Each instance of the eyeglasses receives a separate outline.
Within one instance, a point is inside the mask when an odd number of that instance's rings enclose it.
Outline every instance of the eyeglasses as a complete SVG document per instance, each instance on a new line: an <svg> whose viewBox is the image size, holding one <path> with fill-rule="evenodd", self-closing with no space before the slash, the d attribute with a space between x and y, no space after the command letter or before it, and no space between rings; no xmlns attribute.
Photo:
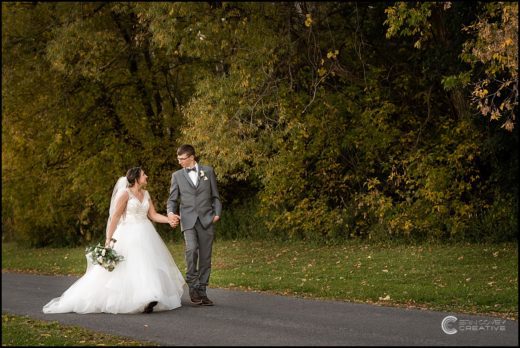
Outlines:
<svg viewBox="0 0 520 348"><path fill-rule="evenodd" d="M178 158L177 157L178 161L183 161L189 158L190 157L192 156L188 156L183 158L179 157Z"/></svg>

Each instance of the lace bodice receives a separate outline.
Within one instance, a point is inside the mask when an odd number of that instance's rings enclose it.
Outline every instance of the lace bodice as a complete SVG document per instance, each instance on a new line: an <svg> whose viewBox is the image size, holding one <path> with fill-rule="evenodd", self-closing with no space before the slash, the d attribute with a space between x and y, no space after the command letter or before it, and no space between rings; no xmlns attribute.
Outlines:
<svg viewBox="0 0 520 348"><path fill-rule="evenodd" d="M134 195L130 189L126 189L129 194L129 198L127 203L126 212L125 222L134 220L138 220L147 219L147 217L149 206L149 199L150 197L148 191L144 191L143 200L142 202Z"/></svg>

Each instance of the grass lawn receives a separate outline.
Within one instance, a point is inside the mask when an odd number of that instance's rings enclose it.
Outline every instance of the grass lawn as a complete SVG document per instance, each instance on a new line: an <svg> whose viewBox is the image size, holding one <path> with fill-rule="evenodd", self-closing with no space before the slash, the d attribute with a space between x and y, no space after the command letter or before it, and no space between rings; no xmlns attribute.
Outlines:
<svg viewBox="0 0 520 348"><path fill-rule="evenodd" d="M462 313L475 313L518 320L518 247L516 243L475 245L471 244L400 246L390 246L381 244L367 245L355 242L343 245L324 246L301 242L235 241L218 241L214 242L212 273L210 285L214 287L240 289L246 291L263 291L285 295L368 303L389 306L421 308ZM4 313L2 317L2 346L74 346L113 345L151 346L151 343L91 331L78 327L70 326ZM2 271L11 271L44 274L83 275L86 267L85 248L31 249L21 247L13 243L2 243ZM167 244L182 273L185 269L183 242Z"/></svg>
<svg viewBox="0 0 520 348"><path fill-rule="evenodd" d="M516 243L500 244L471 244L390 246L381 244L367 245L355 242L343 245L322 246L303 242L237 241L218 241L214 243L212 272L210 287L241 289L247 291L264 291L286 295L378 304L389 306L412 307L463 313L478 313L512 319L518 319L518 247ZM47 274L65 274L82 275L87 265L83 247L71 248L59 248L27 249L12 243L2 243L2 270ZM183 242L167 244L180 269L184 274L185 268Z"/></svg>
<svg viewBox="0 0 520 348"><path fill-rule="evenodd" d="M142 341L138 341L122 337L94 332L83 328L72 326L62 325L54 321L50 322L32 319L25 316L20 316L8 314L2 314L2 346L97 346L101 345L110 346L152 346L157 344Z"/></svg>

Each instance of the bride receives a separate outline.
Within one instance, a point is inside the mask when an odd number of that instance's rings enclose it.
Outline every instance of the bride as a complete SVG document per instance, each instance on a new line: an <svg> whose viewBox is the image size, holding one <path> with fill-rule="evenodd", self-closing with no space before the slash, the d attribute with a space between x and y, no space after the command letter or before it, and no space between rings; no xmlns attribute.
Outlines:
<svg viewBox="0 0 520 348"><path fill-rule="evenodd" d="M181 298L185 281L165 244L149 219L159 223L168 223L168 218L156 212L148 191L142 189L147 183L147 176L139 166L128 170L126 177L121 177L116 184L113 191L107 225L105 247L114 242L114 251L125 258L110 272L99 265L92 265L87 257L87 269L84 275L73 284L59 297L53 299L43 307L43 313L64 313L68 312L85 313L132 313L170 310L181 306Z"/></svg>

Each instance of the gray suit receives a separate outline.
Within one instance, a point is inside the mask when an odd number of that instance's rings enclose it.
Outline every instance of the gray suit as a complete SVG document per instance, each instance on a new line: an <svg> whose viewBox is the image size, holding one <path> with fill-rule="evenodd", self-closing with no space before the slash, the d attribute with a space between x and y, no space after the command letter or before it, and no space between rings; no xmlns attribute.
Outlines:
<svg viewBox="0 0 520 348"><path fill-rule="evenodd" d="M186 281L190 287L197 288L205 293L205 289L209 281L211 270L211 255L214 236L213 217L221 215L222 207L217 187L216 178L212 167L198 164L197 185L193 184L186 169L178 170L172 174L170 193L167 203L167 213L176 213L179 207L181 227L185 240L185 253L187 270L186 275Z"/></svg>

